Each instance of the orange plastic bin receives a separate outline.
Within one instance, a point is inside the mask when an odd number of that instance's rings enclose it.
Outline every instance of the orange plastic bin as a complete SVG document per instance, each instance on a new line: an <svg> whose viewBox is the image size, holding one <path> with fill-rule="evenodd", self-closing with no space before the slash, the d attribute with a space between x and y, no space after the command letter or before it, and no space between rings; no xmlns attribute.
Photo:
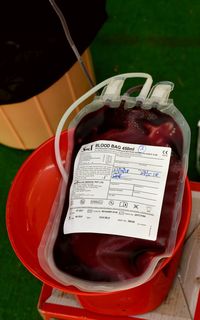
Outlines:
<svg viewBox="0 0 200 320"><path fill-rule="evenodd" d="M7 229L10 241L17 256L28 270L36 277L46 284L65 292L76 294L82 305L87 309L97 313L117 315L132 315L144 313L154 309L161 303L166 296L169 290L176 273L186 232L189 224L191 211L191 195L189 181L186 179L182 210L182 217L180 225L175 249L172 257L164 260L157 269L157 272L151 280L144 284L135 288L118 292L110 293L101 293L83 292L72 286L65 286L59 283L49 276L41 267L38 260L38 249L44 229L48 220L49 214L56 194L60 179L60 174L55 161L54 152L54 138L51 138L32 153L19 170L14 180L8 196L6 214ZM66 138L66 131L61 135L61 156L65 159L67 149Z"/></svg>
<svg viewBox="0 0 200 320"><path fill-rule="evenodd" d="M48 88L40 93L26 100L21 102L2 105L0 107L0 143L18 149L34 149L49 138L55 134L57 126L63 114L70 105L91 88L84 74L78 61L65 73L65 74ZM95 81L94 73L92 64L92 60L89 49L86 49L82 56L83 60L92 79Z"/></svg>

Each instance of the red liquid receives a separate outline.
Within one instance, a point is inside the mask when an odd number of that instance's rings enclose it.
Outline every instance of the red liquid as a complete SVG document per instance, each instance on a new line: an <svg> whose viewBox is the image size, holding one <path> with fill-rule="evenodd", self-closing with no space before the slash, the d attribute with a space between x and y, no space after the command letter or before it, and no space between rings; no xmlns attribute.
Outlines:
<svg viewBox="0 0 200 320"><path fill-rule="evenodd" d="M54 247L54 259L56 264L59 269L67 273L82 279L97 281L115 281L133 278L142 274L147 268L153 257L163 253L168 243L170 230L172 225L174 210L178 195L178 189L182 173L182 168L181 161L182 157L183 139L181 131L179 127L172 117L154 108L145 110L138 106L131 109L124 109L123 104L118 108L111 108L105 105L103 108L88 115L83 118L75 130L74 147L72 165L80 147L84 144L98 140L112 140L120 142L172 147L172 152L166 186L157 239L158 240L154 241L145 240L129 237L113 235L86 233L80 233L65 235L63 233L63 225L68 207L68 196L72 178L73 164L70 171L71 172L66 195L66 199L57 238Z"/></svg>

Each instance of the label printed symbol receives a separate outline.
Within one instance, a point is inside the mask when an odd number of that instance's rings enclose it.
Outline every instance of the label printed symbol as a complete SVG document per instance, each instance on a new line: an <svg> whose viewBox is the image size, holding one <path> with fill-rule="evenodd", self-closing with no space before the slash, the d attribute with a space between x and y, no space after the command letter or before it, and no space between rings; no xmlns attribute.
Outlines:
<svg viewBox="0 0 200 320"><path fill-rule="evenodd" d="M163 156L168 156L168 150L163 150L162 152Z"/></svg>
<svg viewBox="0 0 200 320"><path fill-rule="evenodd" d="M144 145L140 145L138 148L138 152L143 153L146 151L146 146Z"/></svg>
<svg viewBox="0 0 200 320"><path fill-rule="evenodd" d="M127 208L128 206L128 202L123 201L122 200L119 204L120 207L124 207Z"/></svg>

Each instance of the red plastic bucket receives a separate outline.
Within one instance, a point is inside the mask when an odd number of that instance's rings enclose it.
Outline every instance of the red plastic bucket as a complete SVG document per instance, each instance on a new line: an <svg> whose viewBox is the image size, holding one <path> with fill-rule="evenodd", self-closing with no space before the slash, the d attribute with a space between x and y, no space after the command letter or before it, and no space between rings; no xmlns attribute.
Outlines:
<svg viewBox="0 0 200 320"><path fill-rule="evenodd" d="M167 295L177 270L185 235L190 221L191 205L191 194L188 179L186 179L182 211L182 218L179 229L176 246L172 257L164 260L160 265L157 272L151 280L144 284L135 288L118 292L110 293L99 293L83 292L72 286L65 286L59 283L49 276L41 267L38 260L38 248L56 194L60 179L60 174L57 168L54 155L54 138L51 138L32 153L30 157L26 160L18 172L13 182L8 196L6 212L6 221L9 238L15 253L27 269L36 277L48 285L63 291L76 294L83 306L89 310L99 313L118 315L131 315L145 313L157 307ZM61 135L61 153L64 160L67 151L66 136L66 132Z"/></svg>

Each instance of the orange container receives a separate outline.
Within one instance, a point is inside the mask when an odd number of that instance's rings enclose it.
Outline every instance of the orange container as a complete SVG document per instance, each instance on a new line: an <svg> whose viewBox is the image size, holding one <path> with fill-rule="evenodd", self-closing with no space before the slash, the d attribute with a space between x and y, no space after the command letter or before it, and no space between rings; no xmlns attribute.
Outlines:
<svg viewBox="0 0 200 320"><path fill-rule="evenodd" d="M12 147L19 149L34 149L49 138L55 134L57 126L63 114L70 105L91 88L78 62L76 62L63 76L47 89L40 93L24 101L17 103L2 105L0 107L0 143ZM92 61L89 49L88 49L81 55L84 62L92 79L94 80L94 74L92 65Z"/></svg>
<svg viewBox="0 0 200 320"><path fill-rule="evenodd" d="M191 211L191 195L189 181L186 179L182 210L182 217L180 225L175 249L171 257L163 260L157 269L156 273L151 280L144 284L132 289L111 293L101 293L83 292L72 286L65 286L59 283L49 276L41 267L38 260L38 247L50 213L60 180L60 174L55 161L54 152L54 138L51 138L32 153L19 170L14 180L8 196L6 212L6 219L7 229L10 241L16 254L21 261L30 272L44 283L65 292L76 294L82 305L87 309L97 313L117 315L133 315L147 312L157 307L167 295L177 270L185 235L189 224ZM66 131L61 135L61 156L65 160L67 150L66 137ZM15 222L20 220L20 224Z"/></svg>

